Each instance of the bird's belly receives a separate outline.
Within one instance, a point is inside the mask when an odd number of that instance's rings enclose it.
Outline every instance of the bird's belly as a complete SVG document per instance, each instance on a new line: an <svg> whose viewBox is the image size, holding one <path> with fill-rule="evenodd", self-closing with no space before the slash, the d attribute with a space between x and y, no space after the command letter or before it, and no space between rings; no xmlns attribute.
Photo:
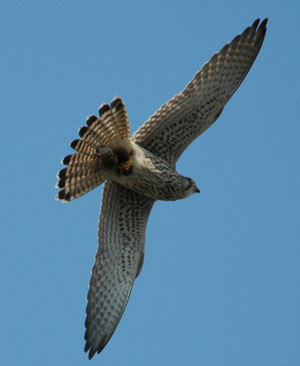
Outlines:
<svg viewBox="0 0 300 366"><path fill-rule="evenodd" d="M139 146L133 159L133 166L132 173L128 175L120 175L116 174L111 178L118 183L142 195L154 200L175 200L184 198L185 188L185 184L184 177L177 173L178 172L165 161L157 156L140 147Z"/></svg>

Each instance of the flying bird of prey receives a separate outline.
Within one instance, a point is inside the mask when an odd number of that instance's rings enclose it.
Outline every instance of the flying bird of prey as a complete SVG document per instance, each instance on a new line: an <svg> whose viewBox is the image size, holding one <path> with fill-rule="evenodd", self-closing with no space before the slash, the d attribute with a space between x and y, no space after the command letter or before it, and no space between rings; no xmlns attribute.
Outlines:
<svg viewBox="0 0 300 366"><path fill-rule="evenodd" d="M244 79L256 58L265 37L267 20L257 20L227 44L207 62L182 91L161 107L130 137L129 122L125 106L120 96L113 99L110 105L103 103L99 109L99 117L93 115L88 117L85 126L79 129L80 138L72 142L71 146L76 152L63 158L62 163L67 166L58 172L58 189L57 199L65 203L81 196L104 182L100 218L98 228L98 248L89 286L85 338L86 342L85 351L89 351L89 358L93 357L96 352L100 353L112 336L126 307L134 282L141 270L143 264L146 223L155 200L175 200L185 198L199 190L193 179L180 175L176 170L176 162L190 143L214 123L222 113L224 107Z"/></svg>

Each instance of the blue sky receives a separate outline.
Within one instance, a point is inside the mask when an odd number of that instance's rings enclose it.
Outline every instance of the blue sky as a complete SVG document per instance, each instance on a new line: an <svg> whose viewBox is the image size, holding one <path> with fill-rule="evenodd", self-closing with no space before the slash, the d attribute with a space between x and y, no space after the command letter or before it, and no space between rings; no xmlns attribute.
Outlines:
<svg viewBox="0 0 300 366"><path fill-rule="evenodd" d="M89 1L3 1L0 15L1 65L1 183L1 302L0 365L134 365L289 366L300 364L300 348L299 137L299 32L300 1L157 1L116 1L111 2ZM161 105L182 89L195 73L213 54L258 17L269 17L268 32L259 56L244 82L227 106L218 122L189 147L178 163L178 171L196 181L202 193L177 202L158 202L152 211L147 230L145 264L136 282L127 308L117 330L102 354L89 361L83 351L84 320L89 277L97 245L97 226L101 187L65 206L55 201L55 178L61 158L71 152L68 143L77 137L77 128L84 124L87 115L96 113L100 104L120 94L126 104L133 132Z"/></svg>

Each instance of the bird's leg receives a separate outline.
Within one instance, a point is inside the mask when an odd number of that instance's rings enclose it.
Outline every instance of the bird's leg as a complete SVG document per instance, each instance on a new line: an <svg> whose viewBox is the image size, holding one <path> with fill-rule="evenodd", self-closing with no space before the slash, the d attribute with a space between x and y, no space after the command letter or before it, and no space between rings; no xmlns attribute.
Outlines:
<svg viewBox="0 0 300 366"><path fill-rule="evenodd" d="M120 175L127 175L131 174L133 165L133 161L131 157L127 160L128 161L123 162L118 165L117 170Z"/></svg>

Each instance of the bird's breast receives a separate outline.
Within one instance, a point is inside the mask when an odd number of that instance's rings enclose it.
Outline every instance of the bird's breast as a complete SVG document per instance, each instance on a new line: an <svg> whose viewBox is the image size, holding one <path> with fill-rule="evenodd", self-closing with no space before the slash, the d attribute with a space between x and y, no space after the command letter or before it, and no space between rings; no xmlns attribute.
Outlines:
<svg viewBox="0 0 300 366"><path fill-rule="evenodd" d="M177 172L172 166L158 156L148 151L132 141L133 146L132 165L131 173L126 175L122 175L115 173L112 179L118 183L142 195L154 200L175 200L184 198L185 190L185 178L179 174Z"/></svg>

